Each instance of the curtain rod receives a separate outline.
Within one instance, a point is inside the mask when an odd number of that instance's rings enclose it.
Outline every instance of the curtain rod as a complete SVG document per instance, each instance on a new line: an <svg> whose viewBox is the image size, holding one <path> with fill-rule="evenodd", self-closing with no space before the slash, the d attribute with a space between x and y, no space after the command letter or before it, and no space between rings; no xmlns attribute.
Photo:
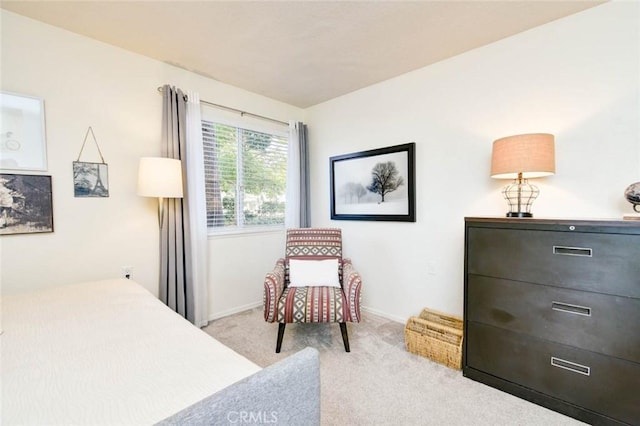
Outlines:
<svg viewBox="0 0 640 426"><path fill-rule="evenodd" d="M200 100L200 103L233 112L238 113L242 116L248 116L256 118L273 122L282 125L289 126L289 123L279 120L264 116L244 111L234 108L218 104L203 100ZM156 89L161 93L163 91L163 87L161 86ZM187 95L185 95L185 100L187 100Z"/></svg>

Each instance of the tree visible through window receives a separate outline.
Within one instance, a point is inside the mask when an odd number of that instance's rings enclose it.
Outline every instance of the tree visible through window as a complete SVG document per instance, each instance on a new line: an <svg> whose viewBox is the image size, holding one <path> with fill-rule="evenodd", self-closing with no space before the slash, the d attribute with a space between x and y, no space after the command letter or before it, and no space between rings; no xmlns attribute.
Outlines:
<svg viewBox="0 0 640 426"><path fill-rule="evenodd" d="M287 137L283 135L265 133L203 120L202 124L205 161L205 181L207 205L207 222L209 228L224 229L277 225L284 225L287 157Z"/></svg>

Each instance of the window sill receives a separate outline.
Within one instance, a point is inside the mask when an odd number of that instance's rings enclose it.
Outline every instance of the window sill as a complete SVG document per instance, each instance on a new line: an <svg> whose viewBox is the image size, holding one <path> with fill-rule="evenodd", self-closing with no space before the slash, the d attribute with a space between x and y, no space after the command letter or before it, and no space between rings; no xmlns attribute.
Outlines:
<svg viewBox="0 0 640 426"><path fill-rule="evenodd" d="M285 227L282 224L277 226L252 227L250 228L235 228L222 230L218 230L212 231L210 228L208 231L208 239L225 238L245 237L253 235L268 234L282 233L285 231Z"/></svg>

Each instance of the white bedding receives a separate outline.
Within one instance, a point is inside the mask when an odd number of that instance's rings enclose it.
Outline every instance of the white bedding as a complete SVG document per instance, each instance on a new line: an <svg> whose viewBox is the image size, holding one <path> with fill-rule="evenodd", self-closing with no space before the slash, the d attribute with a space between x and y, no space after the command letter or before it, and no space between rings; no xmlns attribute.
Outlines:
<svg viewBox="0 0 640 426"><path fill-rule="evenodd" d="M16 424L77 424L152 424L259 370L258 366L233 351L174 313L141 286L129 280L119 279L64 286L37 292L2 297L1 371L2 389L1 424L6 426Z"/></svg>

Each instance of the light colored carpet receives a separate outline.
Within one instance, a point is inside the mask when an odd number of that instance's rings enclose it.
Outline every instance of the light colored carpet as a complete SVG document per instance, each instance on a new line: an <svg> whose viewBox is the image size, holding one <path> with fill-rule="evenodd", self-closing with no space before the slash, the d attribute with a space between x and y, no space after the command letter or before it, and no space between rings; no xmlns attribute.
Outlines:
<svg viewBox="0 0 640 426"><path fill-rule="evenodd" d="M319 350L321 366L321 407L322 425L472 425L476 426L517 425L579 425L583 423L482 384L463 377L461 372L446 367L406 351L404 344L404 325L367 313L360 324L348 324L351 353L345 353L338 324L287 324L281 354L274 353L278 325L264 322L261 307L246 311L213 321L203 330L260 366L265 367L310 345ZM286 394L273 397L286 398Z"/></svg>

